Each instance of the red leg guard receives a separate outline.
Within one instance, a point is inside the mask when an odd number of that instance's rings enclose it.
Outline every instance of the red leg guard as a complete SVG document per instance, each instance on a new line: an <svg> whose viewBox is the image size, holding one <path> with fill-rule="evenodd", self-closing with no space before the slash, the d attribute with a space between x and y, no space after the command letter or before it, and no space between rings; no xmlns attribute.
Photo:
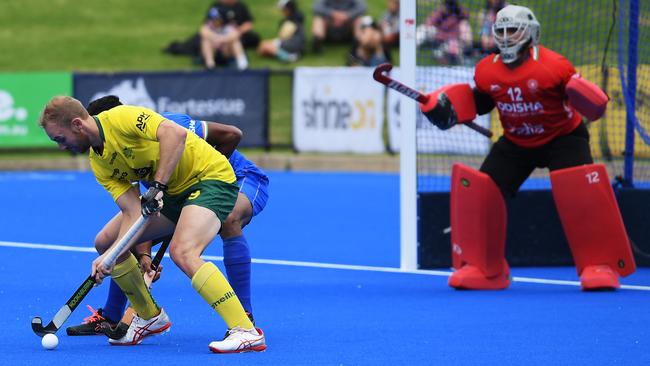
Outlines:
<svg viewBox="0 0 650 366"><path fill-rule="evenodd" d="M505 288L509 285L508 274L509 270L505 261L506 207L500 190L488 175L464 165L458 163L453 165L452 171L451 198L451 220L452 260L454 268L458 270L450 279L449 284L453 287L483 289ZM476 273L482 273L484 282L472 280L469 286L462 285L459 281L466 271L469 277L475 278ZM497 280L496 285L493 280ZM475 267L470 269L466 267Z"/></svg>
<svg viewBox="0 0 650 366"><path fill-rule="evenodd" d="M605 265L616 271L622 276L626 276L634 272L636 267L629 241L611 185L604 164L591 164L559 170L551 172L552 191L557 209L575 261L578 274L582 276L586 267ZM616 287L612 280L612 286L596 286L593 288ZM585 279L581 278L585 289L590 286L585 286Z"/></svg>

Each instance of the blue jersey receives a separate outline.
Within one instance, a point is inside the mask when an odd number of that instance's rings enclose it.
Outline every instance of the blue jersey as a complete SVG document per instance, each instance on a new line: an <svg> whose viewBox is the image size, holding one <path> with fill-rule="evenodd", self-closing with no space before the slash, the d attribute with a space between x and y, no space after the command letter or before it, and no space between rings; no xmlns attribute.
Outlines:
<svg viewBox="0 0 650 366"><path fill-rule="evenodd" d="M206 123L203 121L193 119L189 116L185 114L173 113L164 112L160 114L166 118L189 130L194 133L201 138L205 140L207 135L205 133L207 129Z"/></svg>
<svg viewBox="0 0 650 366"><path fill-rule="evenodd" d="M172 121L196 134L196 135L205 140L207 137L207 126L206 122L192 119L191 117L185 114L171 113L163 112L162 116ZM265 175L257 166L238 151L234 150L229 160L232 167L238 180L244 177L248 173L255 173Z"/></svg>
<svg viewBox="0 0 650 366"><path fill-rule="evenodd" d="M237 179L237 184L240 188L240 192L246 196L252 205L253 211L253 216L255 216L263 210L267 203L269 180L265 173L238 151L234 150L229 160ZM208 128L206 121L195 120L186 114L168 113L162 113L162 116L189 130L206 141Z"/></svg>

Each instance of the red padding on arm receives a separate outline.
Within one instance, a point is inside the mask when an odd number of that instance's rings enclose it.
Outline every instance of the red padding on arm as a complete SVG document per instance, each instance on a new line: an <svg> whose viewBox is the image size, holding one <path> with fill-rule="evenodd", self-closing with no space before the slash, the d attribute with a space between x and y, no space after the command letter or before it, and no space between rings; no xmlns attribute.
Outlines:
<svg viewBox="0 0 650 366"><path fill-rule="evenodd" d="M566 85L566 93L568 97L570 105L574 107L578 112L584 116L590 121L594 121L602 117L606 109L609 98L598 86L584 79L580 75L575 74Z"/></svg>
<svg viewBox="0 0 650 366"><path fill-rule="evenodd" d="M432 111L436 106L438 102L438 98L441 93L446 94L450 101L457 116L457 123L465 123L473 121L477 115L473 92L471 86L466 83L460 83L458 84L450 84L442 87L429 94L428 95L428 102L424 104L420 104L420 110L424 113Z"/></svg>
<svg viewBox="0 0 650 366"><path fill-rule="evenodd" d="M458 118L458 123L465 123L473 121L476 117L477 114L473 91L470 85L466 83L460 84L450 84L440 89L447 95L453 106Z"/></svg>

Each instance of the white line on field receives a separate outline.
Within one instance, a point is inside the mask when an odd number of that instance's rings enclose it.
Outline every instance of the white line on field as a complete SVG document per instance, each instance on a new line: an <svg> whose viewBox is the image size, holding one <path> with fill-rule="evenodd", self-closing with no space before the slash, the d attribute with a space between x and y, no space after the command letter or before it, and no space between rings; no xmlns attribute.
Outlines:
<svg viewBox="0 0 650 366"><path fill-rule="evenodd" d="M252 263L300 267L335 269L395 273L424 275L448 277L452 272L450 271L426 270L404 270L392 267L386 267L325 263L301 261L294 261L267 259L257 259L253 258ZM66 251L95 253L95 249L91 247L82 247L58 245L0 241L0 247L4 247ZM581 286L579 281L545 279L525 277L513 277L512 280L516 282L529 283L545 284L567 286ZM650 291L650 286L634 285L621 285L621 289L645 291ZM220 256L203 255L203 259L220 261L224 258ZM169 257L167 253L164 256Z"/></svg>

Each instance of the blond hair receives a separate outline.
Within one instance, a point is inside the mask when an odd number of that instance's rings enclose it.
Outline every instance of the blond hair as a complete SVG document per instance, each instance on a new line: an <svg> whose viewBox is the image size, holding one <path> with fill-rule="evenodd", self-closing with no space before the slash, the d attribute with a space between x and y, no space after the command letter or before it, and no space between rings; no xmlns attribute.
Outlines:
<svg viewBox="0 0 650 366"><path fill-rule="evenodd" d="M54 123L60 126L67 127L71 126L71 121L75 118L80 118L85 119L89 117L89 114L82 104L77 99L67 96L54 96L48 103L42 111L39 121L39 125L44 128L46 124Z"/></svg>

